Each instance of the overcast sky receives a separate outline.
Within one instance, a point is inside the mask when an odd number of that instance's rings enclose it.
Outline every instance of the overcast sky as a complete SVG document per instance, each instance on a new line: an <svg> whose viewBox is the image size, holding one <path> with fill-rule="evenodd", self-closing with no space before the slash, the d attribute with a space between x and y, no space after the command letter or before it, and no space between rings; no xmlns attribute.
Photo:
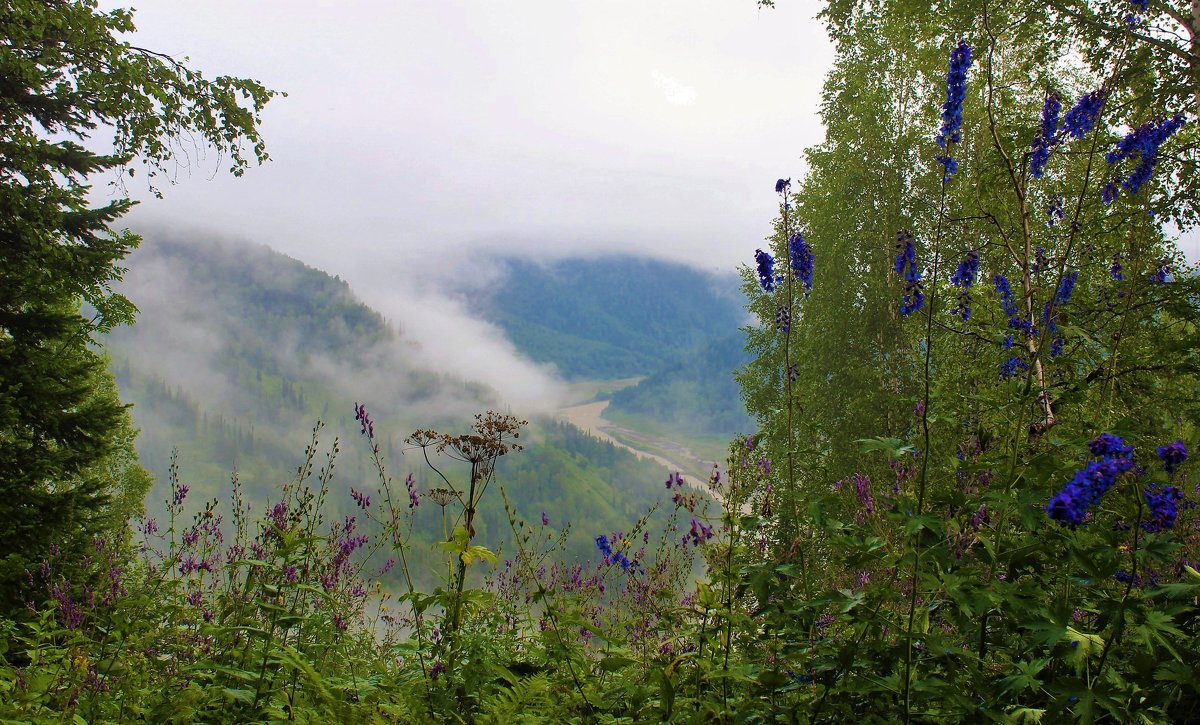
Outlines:
<svg viewBox="0 0 1200 725"><path fill-rule="evenodd" d="M456 1L144 0L135 4L139 44L189 59L207 74L247 75L290 95L271 101L263 127L273 161L239 179L213 174L214 160L166 192L166 200L143 203L136 217L236 231L368 287L395 266L466 264L479 249L570 254L615 251L647 252L725 271L751 259L775 212L774 180L802 174L802 149L821 140L818 91L832 55L812 0L789 0L776 9L759 10L753 0Z"/></svg>
<svg viewBox="0 0 1200 725"><path fill-rule="evenodd" d="M812 0L787 0L762 11L751 0L144 0L136 4L137 44L182 58L208 75L244 75L289 94L268 104L262 129L273 161L235 180L211 155L155 201L135 181L128 191L148 200L129 217L130 225L165 224L180 232L192 228L256 240L350 281L364 301L380 310L423 344L429 364L532 397L550 384L543 371L521 360L496 328L465 317L463 297L444 294L448 274L460 285L486 285L496 273L487 262L492 253L561 256L615 252L646 253L724 272L751 261L776 215L775 178L803 176L802 151L824 137L818 117L821 83L833 56ZM1194 260L1200 238L1187 244Z"/></svg>

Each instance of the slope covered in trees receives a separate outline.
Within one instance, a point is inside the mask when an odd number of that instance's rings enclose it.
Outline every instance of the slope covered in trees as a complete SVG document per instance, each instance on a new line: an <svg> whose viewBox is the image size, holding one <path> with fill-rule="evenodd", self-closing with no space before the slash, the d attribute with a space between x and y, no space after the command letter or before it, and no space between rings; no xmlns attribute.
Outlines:
<svg viewBox="0 0 1200 725"><path fill-rule="evenodd" d="M130 258L125 288L142 309L137 324L115 330L105 338L123 400L131 403L134 421L142 431L137 446L142 461L159 482L148 503L152 514L164 514L172 462L195 497L225 499L231 477L236 471L246 501L259 509L276 496L279 483L299 465L313 423L325 423L322 441L338 434L344 441L330 504L344 515L353 510L348 488L371 489L375 475L364 447L350 444L359 434L351 403L363 400L378 416L375 422L384 459L392 470L414 474L420 491L437 486L435 478L404 438L417 427L454 427L493 403L490 390L428 370L413 359L411 342L355 297L347 283L262 246L243 242L149 236ZM560 527L582 516L600 531L621 527L631 511L643 511L655 498L666 471L568 427L546 421L536 422L523 455L501 460L498 476L517 512L534 520L544 511ZM498 543L511 538L502 508L489 508L479 519L479 533ZM439 519L418 517L419 566L429 563L431 543L442 535ZM566 556L585 555L595 535L578 528L566 543Z"/></svg>
<svg viewBox="0 0 1200 725"><path fill-rule="evenodd" d="M734 372L749 362L750 358L743 349L744 339L740 333L715 339L684 354L680 360L657 371L635 385L620 389L612 394L609 410L646 416L686 435L730 437L753 430L753 422L746 412L740 397L740 390L734 379Z"/></svg>
<svg viewBox="0 0 1200 725"><path fill-rule="evenodd" d="M521 351L536 361L553 363L567 379L593 378L612 379L646 375L682 361L695 348L725 337L743 321L744 313L735 280L703 273L685 266L643 258L603 257L594 259L568 259L547 264L517 259L504 261L507 273L477 311L494 319Z"/></svg>

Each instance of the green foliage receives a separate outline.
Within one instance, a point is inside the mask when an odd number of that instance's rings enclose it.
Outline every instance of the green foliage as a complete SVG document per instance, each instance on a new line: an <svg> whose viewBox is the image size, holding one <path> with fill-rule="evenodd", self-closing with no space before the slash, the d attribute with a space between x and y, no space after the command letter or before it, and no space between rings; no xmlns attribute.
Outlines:
<svg viewBox="0 0 1200 725"><path fill-rule="evenodd" d="M93 336L133 320L134 306L111 287L121 276L120 262L138 243L137 236L109 229L132 205L126 198L94 208L88 199L88 179L103 172L124 173L126 163L138 157L152 176L169 162L184 139L208 144L229 155L238 174L249 164L240 144L250 143L259 162L267 157L257 132L258 114L273 93L252 81L226 77L211 81L169 58L131 45L119 36L134 31L129 11L100 12L95 2L26 2L6 2L0 13L0 137L0 337L0 593L0 611L11 613L23 604L28 593L26 573L54 547L79 557L95 536L121 540L124 519L139 506L148 481L132 455L132 431L101 356L91 345ZM113 132L113 155L101 155L81 146L99 126ZM79 310L84 302L94 314L85 317Z"/></svg>
<svg viewBox="0 0 1200 725"><path fill-rule="evenodd" d="M609 410L644 415L686 435L718 435L727 438L750 429L752 425L741 401L739 388L733 377L733 371L747 364L751 359L740 349L744 343L741 335L720 338L689 353L679 362L656 372L637 384L614 392Z"/></svg>
<svg viewBox="0 0 1200 725"><path fill-rule="evenodd" d="M742 321L743 313L728 281L678 265L644 259L619 257L582 260L565 260L546 265L520 260L507 261L508 272L478 312L494 319L521 351L536 361L554 363L563 377L612 379L644 375L681 362L690 350L724 337Z"/></svg>

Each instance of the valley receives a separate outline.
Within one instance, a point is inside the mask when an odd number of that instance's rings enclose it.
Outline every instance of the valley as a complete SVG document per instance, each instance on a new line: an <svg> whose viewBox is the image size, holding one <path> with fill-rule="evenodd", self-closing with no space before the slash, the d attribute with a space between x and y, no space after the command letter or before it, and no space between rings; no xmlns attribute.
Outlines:
<svg viewBox="0 0 1200 725"><path fill-rule="evenodd" d="M376 439L390 475L400 480L412 473L418 492L443 485L404 438L414 429L463 430L474 412L506 409L503 394L446 368L430 368L418 340L360 301L346 283L258 244L151 233L132 257L124 288L141 308L136 325L113 331L107 345L123 400L132 404L142 462L158 480L146 505L152 515L162 515L171 465L177 463L181 481L206 500L225 500L235 473L253 510L263 511L294 472L318 421L318 451L338 453L329 502L335 516L354 513L348 490L371 491L379 487L351 403L365 403L375 422ZM720 390L721 380L704 381L706 367L687 360L713 356L712 347L741 314L727 295L731 282L718 283L677 265L622 258L587 264L573 262L550 268L505 262L523 278L519 293L502 284L491 299L480 301L517 343L517 352L562 374L555 403L530 419L525 450L502 459L495 474L517 514L530 521L544 516L558 528L578 519L588 526L572 528L560 557L585 559L594 556L593 538L600 533L622 529L663 499L662 483L670 471L680 471L692 483L703 484L732 437L674 425L738 400L720 401L700 393L682 396L674 409L630 410L630 402L655 397L665 369L672 387L689 374L696 390ZM413 535L419 569L436 560L435 543L444 536L439 518L420 508L415 511ZM482 539L505 551L514 545L498 496L481 509L477 525ZM633 319L633 301L651 296L662 278L674 279L682 290L675 299ZM571 344L542 347L524 331L546 326L571 327ZM565 283L577 291L559 319L537 315L548 295L560 293ZM694 346L662 346L655 338L630 332L647 324L661 337L678 328ZM449 476L463 474L451 463Z"/></svg>

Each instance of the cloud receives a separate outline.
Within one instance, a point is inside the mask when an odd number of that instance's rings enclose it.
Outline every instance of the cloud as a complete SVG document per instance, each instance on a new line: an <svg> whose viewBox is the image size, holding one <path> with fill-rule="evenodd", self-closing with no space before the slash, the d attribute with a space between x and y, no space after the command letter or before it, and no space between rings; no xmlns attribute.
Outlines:
<svg viewBox="0 0 1200 725"><path fill-rule="evenodd" d="M659 88L663 91L666 101L672 105L685 106L693 105L696 101L697 95L695 88L684 84L675 78L656 69L651 72L651 77Z"/></svg>
<svg viewBox="0 0 1200 725"><path fill-rule="evenodd" d="M425 263L376 264L374 274L364 274L370 291L354 288L345 300L329 302L344 305L363 298L400 332L396 337L356 345L353 350L325 350L319 338L343 339L354 334L346 329L309 329L303 320L279 326L270 340L271 356L292 379L319 381L324 388L346 400L363 399L386 407L414 423L466 417L487 407L504 409L526 418L556 410L567 390L552 368L525 359L495 325L473 318L462 295L479 294L503 269L474 275L470 284L449 285L446 278L469 265L444 253ZM214 269L239 270L239 278L253 287L250 297L276 301L305 288L306 277L299 265L286 263L267 247L211 232L158 229L152 226L138 229L146 236L142 248L128 260L130 270L121 288L141 309L135 328L118 330L116 336L139 363L139 367L205 401L238 413L247 408L218 359L224 346L260 338L264 331L252 329L245 321L279 313L278 309L245 315L239 300L222 298L232 280L199 278L178 252L164 255L160 241L195 249L199 259L215 260Z"/></svg>

